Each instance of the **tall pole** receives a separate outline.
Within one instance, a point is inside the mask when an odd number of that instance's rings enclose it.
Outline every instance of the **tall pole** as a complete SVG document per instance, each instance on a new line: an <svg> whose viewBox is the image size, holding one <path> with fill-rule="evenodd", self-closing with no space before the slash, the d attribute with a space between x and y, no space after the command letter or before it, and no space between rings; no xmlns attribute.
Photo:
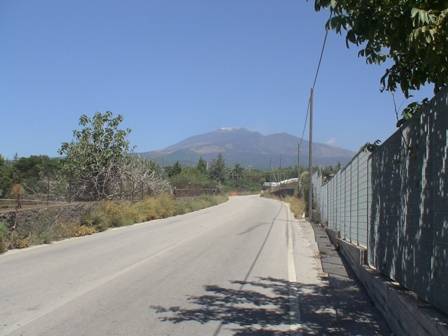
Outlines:
<svg viewBox="0 0 448 336"><path fill-rule="evenodd" d="M298 141L297 146L297 166L298 172L299 174L300 158L300 144Z"/></svg>
<svg viewBox="0 0 448 336"><path fill-rule="evenodd" d="M300 188L300 155L300 139L297 144L297 192L299 196Z"/></svg>
<svg viewBox="0 0 448 336"><path fill-rule="evenodd" d="M313 138L312 140L313 120L313 88L311 88L310 95L310 103L309 101L310 106L309 117L309 211L308 209L309 217L310 221L312 221L312 214L313 194L312 173L312 144Z"/></svg>

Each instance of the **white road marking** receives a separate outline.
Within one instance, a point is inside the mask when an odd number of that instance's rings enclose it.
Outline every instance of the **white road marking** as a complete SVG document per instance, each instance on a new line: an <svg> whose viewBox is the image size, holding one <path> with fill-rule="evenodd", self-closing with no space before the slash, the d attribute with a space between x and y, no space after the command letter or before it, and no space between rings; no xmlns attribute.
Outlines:
<svg viewBox="0 0 448 336"><path fill-rule="evenodd" d="M289 290L289 304L290 308L289 315L290 321L289 328L292 334L298 335L302 335L301 328L300 301L297 291L294 291L290 285ZM288 206L287 211L287 233L288 240L287 244L288 246L287 250L288 252L288 281L295 286L297 283L297 278L294 257L293 231L291 227L291 223L289 219L289 212L290 210Z"/></svg>

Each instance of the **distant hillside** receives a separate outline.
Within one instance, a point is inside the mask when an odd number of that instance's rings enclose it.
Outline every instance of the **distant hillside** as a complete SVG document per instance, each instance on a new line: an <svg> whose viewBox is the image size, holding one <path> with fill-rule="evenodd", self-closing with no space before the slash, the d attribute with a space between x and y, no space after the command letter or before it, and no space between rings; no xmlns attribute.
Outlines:
<svg viewBox="0 0 448 336"><path fill-rule="evenodd" d="M266 169L270 167L289 166L297 164L297 149L298 137L285 133L267 135L241 128L223 128L211 132L190 137L178 143L161 150L139 153L144 157L152 159L163 165L170 165L177 161L187 165L194 165L201 156L208 161L216 158L220 152L224 157L227 164L239 163L247 167ZM348 162L355 153L351 151L315 142L313 146L313 160L316 165L333 165L339 162L342 164ZM308 142L303 140L300 156L301 166L308 163Z"/></svg>

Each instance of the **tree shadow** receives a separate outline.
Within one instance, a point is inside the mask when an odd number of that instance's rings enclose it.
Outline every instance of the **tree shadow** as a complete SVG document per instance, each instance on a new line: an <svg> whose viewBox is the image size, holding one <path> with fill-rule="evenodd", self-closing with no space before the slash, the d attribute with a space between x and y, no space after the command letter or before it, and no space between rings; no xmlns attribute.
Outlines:
<svg viewBox="0 0 448 336"><path fill-rule="evenodd" d="M328 287L324 285L304 285L274 278L260 278L255 281L232 281L229 288L213 285L205 286L205 295L187 297L189 308L183 308L178 306L170 307L153 306L161 321L177 324L184 322L196 322L202 324L213 322L219 322L218 330L224 327L233 331L233 335L240 336L268 336L293 335L290 329L290 325L296 326L295 330L303 335L381 335L372 323L372 316L367 312L359 311L351 307L351 298L347 297L346 302L339 302L339 309L334 309L329 302L329 296ZM294 305L290 304L298 297L299 299L298 310L293 309ZM343 290L344 284L340 283L338 289Z"/></svg>
<svg viewBox="0 0 448 336"><path fill-rule="evenodd" d="M448 282L446 281L448 273L448 176L447 172L448 162L448 90L444 89L422 108L420 114L409 121L381 145L372 155L372 182L371 221L369 235L369 261L379 272L396 281L406 288L416 292L419 298L427 301L448 315Z"/></svg>

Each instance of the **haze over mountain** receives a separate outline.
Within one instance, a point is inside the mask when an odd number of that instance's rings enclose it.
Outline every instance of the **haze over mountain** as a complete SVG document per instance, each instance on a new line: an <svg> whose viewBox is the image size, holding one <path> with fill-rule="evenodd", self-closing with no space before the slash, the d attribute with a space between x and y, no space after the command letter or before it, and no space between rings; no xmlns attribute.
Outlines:
<svg viewBox="0 0 448 336"><path fill-rule="evenodd" d="M297 149L298 137L285 133L279 133L267 135L241 128L222 128L211 132L190 137L180 142L161 150L139 153L144 157L152 159L162 165L170 165L177 161L187 165L195 165L200 157L210 161L214 159L221 153L227 164L232 165L238 163L246 167L266 169L282 166L283 167L297 164ZM351 151L321 143L313 143L313 162L317 165L333 165L339 163L343 164L349 161L355 153ZM300 165L308 164L308 142L303 140L300 153Z"/></svg>

